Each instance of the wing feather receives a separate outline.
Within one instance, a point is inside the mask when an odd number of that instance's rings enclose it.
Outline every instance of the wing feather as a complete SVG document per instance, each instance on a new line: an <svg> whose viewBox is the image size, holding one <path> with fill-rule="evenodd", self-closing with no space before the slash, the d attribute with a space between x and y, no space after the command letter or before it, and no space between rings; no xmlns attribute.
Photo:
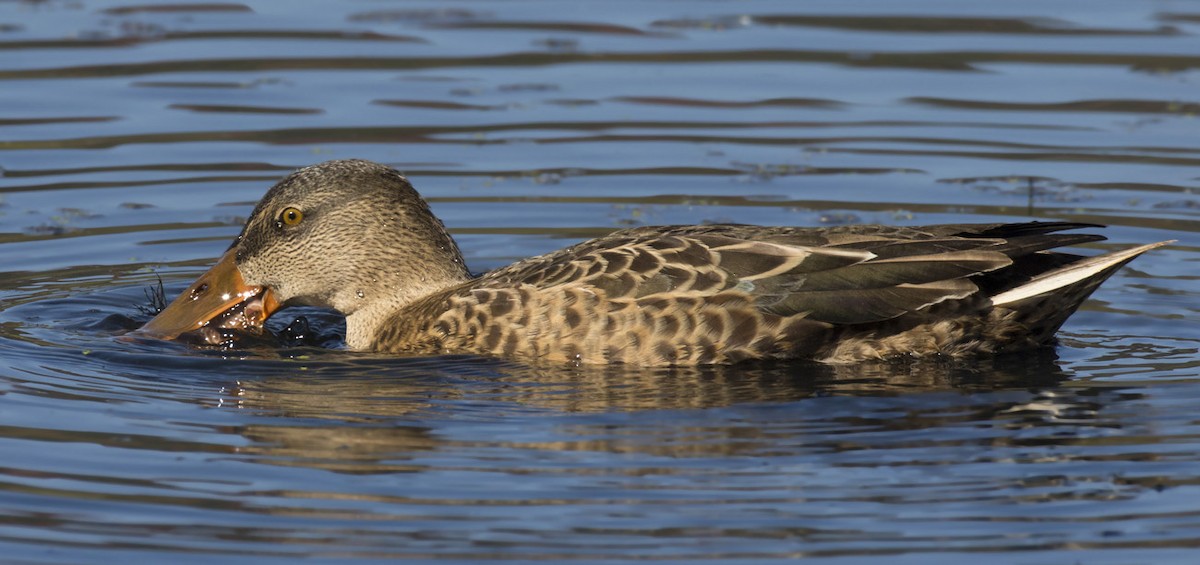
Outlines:
<svg viewBox="0 0 1200 565"><path fill-rule="evenodd" d="M917 227L853 226L824 229L721 225L631 229L516 264L483 276L481 286L523 284L546 291L565 286L585 286L611 299L638 299L656 295L701 298L732 292L741 293L762 312L838 324L857 324L881 321L916 312L945 301L966 299L985 288L1006 288L1014 262L1059 247L1101 239L1092 234L1057 234L1052 232L1085 226L1066 222L1033 222L1022 224L945 225Z"/></svg>

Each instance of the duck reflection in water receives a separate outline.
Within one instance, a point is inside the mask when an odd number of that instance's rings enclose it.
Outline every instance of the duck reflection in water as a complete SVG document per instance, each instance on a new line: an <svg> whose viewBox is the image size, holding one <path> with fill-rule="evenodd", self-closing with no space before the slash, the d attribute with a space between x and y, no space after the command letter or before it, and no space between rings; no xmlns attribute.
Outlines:
<svg viewBox="0 0 1200 565"><path fill-rule="evenodd" d="M737 407L784 424L861 427L866 422L892 429L959 424L964 417L992 421L1034 390L1054 388L1068 378L1049 347L1030 355L1004 355L965 361L865 363L851 366L803 362L754 362L733 366L642 368L625 366L544 368L471 356L416 359L340 355L310 359L302 379L290 374L252 379L229 387L236 409L253 411L262 416L237 431L252 442L238 450L260 462L275 465L314 467L343 473L386 473L420 471L423 466L413 461L420 453L442 449L455 440L433 431L429 423L448 413L470 413L473 407L490 418L515 418L536 413L539 421L558 418L564 440L496 440L512 448L620 452L633 450L673 457L725 456L760 448L762 442L774 442L771 429L746 424L741 418L704 417L704 426L694 427L688 414L704 414L706 409ZM670 411L674 416L665 420L637 420L639 427L661 422L665 429L642 437L617 431L626 420L618 414L639 411ZM970 392L1019 391L1017 397L987 395L989 402L970 401ZM919 420L894 417L896 410L921 412ZM911 402L894 398L916 394L925 400ZM893 416L874 418L872 410L884 410ZM666 442L661 434L692 439ZM831 396L852 397L843 402L828 402Z"/></svg>

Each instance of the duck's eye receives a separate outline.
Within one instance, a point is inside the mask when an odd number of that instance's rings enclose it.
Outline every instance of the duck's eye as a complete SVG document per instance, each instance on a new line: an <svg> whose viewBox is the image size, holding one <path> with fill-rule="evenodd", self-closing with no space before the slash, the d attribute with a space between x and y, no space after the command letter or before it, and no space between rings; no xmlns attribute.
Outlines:
<svg viewBox="0 0 1200 565"><path fill-rule="evenodd" d="M279 220L283 225L292 226L298 225L303 219L303 212L295 207L287 207L280 213Z"/></svg>

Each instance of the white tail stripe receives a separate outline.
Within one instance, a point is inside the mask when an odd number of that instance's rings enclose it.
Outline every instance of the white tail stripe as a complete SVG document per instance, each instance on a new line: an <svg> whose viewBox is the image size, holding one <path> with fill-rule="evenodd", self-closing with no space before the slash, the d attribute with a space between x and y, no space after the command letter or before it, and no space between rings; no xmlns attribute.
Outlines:
<svg viewBox="0 0 1200 565"><path fill-rule="evenodd" d="M1136 247L1100 256L1084 259L1058 270L1036 278L1025 284L992 297L993 305L1000 306L1043 294L1082 281L1116 265L1126 262L1145 252L1175 242L1171 240Z"/></svg>

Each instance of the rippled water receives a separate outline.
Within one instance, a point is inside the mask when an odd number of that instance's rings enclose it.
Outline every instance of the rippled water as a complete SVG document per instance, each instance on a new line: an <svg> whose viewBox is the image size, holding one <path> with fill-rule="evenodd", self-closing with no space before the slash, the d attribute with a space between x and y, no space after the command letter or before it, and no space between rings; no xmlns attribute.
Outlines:
<svg viewBox="0 0 1200 565"><path fill-rule="evenodd" d="M963 563L1192 563L1200 542L1200 442L1196 266L1200 260L1200 95L1200 5L1186 1L994 2L556 1L145 3L4 0L0 6L0 549L11 562L76 562L435 558L463 561L782 561L804 556L842 562ZM337 317L313 310L277 316L276 332L301 315L311 327L287 343L224 353L120 338L148 317L148 292L160 279L177 293L227 246L257 198L288 169L349 156L389 163L405 171L456 235L473 269L481 271L624 226L715 221L792 225L1065 219L1109 224L1101 250L1172 238L1179 242L1139 259L1108 283L1063 330L1059 347L1025 356L958 362L832 367L798 364L648 371L626 368L548 369L477 357L394 359L339 351Z"/></svg>

